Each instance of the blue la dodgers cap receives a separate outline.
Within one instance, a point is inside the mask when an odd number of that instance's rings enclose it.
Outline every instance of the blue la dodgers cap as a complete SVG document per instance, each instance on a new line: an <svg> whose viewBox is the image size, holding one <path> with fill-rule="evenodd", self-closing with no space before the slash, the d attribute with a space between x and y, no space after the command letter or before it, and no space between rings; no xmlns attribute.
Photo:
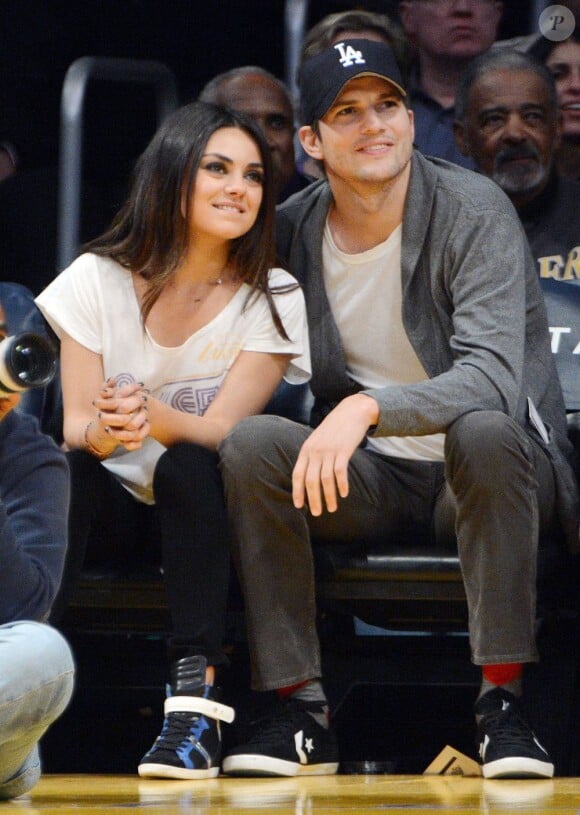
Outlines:
<svg viewBox="0 0 580 815"><path fill-rule="evenodd" d="M402 96L406 96L401 73L392 49L384 43L363 39L346 39L331 46L320 53L306 60L301 68L298 79L301 104L302 123L309 125L323 117L348 82L358 77L369 75L380 77L392 84Z"/></svg>

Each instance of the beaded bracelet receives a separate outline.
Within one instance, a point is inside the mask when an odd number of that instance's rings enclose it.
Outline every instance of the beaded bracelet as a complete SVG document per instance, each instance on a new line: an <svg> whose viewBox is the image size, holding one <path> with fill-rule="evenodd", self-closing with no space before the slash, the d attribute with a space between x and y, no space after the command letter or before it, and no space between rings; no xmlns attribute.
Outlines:
<svg viewBox="0 0 580 815"><path fill-rule="evenodd" d="M88 436L89 430L94 423L95 420L91 420L85 428L84 432L84 436L85 446L88 452L100 460L104 460L108 457L109 453L104 453L96 448L91 442Z"/></svg>

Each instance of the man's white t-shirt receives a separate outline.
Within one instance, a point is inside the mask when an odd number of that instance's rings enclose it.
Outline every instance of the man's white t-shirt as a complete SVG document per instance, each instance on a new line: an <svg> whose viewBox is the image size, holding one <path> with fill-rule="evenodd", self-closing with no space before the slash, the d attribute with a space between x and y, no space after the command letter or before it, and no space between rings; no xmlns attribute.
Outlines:
<svg viewBox="0 0 580 815"><path fill-rule="evenodd" d="M378 388L410 384L426 380L428 376L410 342L404 328L402 318L401 251L402 226L396 227L387 240L364 252L353 254L344 253L336 246L327 222L323 237L323 271L326 290L333 315L341 336L349 375L365 388ZM444 433L423 436L398 436L368 437L368 447L386 455L415 460L443 461Z"/></svg>
<svg viewBox="0 0 580 815"><path fill-rule="evenodd" d="M143 325L131 274L114 260L87 253L79 257L38 296L36 303L58 337L64 332L85 347L102 357L105 378L115 377L118 385L139 381L144 383L155 397L181 411L202 416L213 400L235 360L242 350L292 355L292 359L285 378L293 384L308 381L311 372L305 307L302 290L297 287L286 293L275 293L275 289L295 282L294 278L282 269L271 269L269 279L276 306L290 341L285 340L276 329L266 298L261 294L247 301L250 286L243 284L230 301L218 315L177 347L164 347L155 342ZM146 503L153 503L152 482L155 465L165 448L153 438L147 438L139 450L129 452L120 447L103 463L135 497Z"/></svg>

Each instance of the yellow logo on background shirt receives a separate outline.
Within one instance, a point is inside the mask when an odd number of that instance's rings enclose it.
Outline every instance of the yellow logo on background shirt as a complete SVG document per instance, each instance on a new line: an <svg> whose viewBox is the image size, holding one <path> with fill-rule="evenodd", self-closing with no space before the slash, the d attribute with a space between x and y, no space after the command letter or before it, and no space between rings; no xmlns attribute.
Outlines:
<svg viewBox="0 0 580 815"><path fill-rule="evenodd" d="M538 258L539 270L540 278L547 279L552 279L560 281L569 281L580 280L580 245L570 250L566 259L561 255L555 255L542 257Z"/></svg>

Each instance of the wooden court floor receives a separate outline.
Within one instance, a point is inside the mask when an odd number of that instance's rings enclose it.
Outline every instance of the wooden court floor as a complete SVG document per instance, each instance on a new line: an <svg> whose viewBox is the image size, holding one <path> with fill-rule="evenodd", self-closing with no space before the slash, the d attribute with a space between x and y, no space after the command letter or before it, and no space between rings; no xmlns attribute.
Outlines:
<svg viewBox="0 0 580 815"><path fill-rule="evenodd" d="M580 779L562 778L551 780L486 780L479 778L398 775L346 775L293 779L245 779L223 778L201 781L143 780L136 776L106 775L46 775L28 796L0 805L0 813L17 815L118 815L125 813L148 815L263 815L364 815L369 812L384 815L460 815L478 813L489 815L580 815Z"/></svg>

